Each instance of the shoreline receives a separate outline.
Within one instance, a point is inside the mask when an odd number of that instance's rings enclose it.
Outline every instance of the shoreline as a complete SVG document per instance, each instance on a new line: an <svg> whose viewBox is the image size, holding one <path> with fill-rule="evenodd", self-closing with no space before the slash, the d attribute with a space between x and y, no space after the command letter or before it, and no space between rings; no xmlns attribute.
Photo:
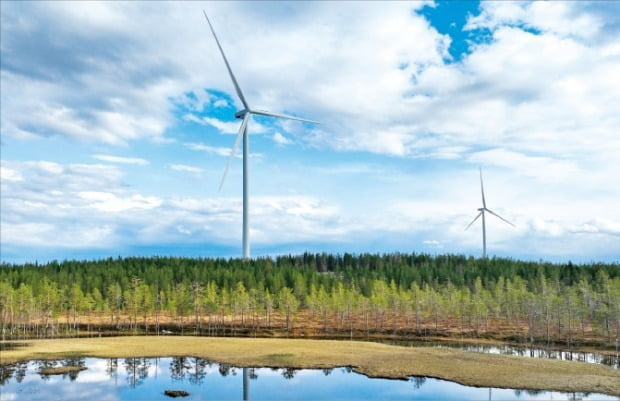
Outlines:
<svg viewBox="0 0 620 401"><path fill-rule="evenodd" d="M450 348L400 346L358 341L267 338L162 336L123 336L118 337L23 340L14 340L9 343L25 345L1 352L0 364L4 365L20 361L38 359L62 359L68 357L97 357L106 358L192 356L242 367L289 367L303 369L319 369L351 366L355 372L374 378L406 379L412 376L425 376L451 381L470 386L575 392L598 393L620 396L620 371L600 365L567 361L530 358L503 355L474 353Z"/></svg>
<svg viewBox="0 0 620 401"><path fill-rule="evenodd" d="M104 332L83 330L79 335L62 335L55 337L10 338L0 339L0 344L45 340L57 340L126 337L173 337L214 338L263 339L296 339L301 340L369 342L390 345L411 347L440 345L455 348L466 345L475 346L488 346L543 350L553 352L591 353L606 356L617 356L618 352L609 344L602 345L590 342L574 342L570 347L563 343L554 342L547 344L540 342L529 343L489 337L472 337L466 336L462 337L437 335L425 336L406 336L386 334L376 334L368 336L355 336L351 337L344 331L340 333L320 334L292 333L288 336L284 333L280 333L274 330L261 333L239 332L233 335L207 335L203 333L197 334L193 333L189 330L184 334L180 332L168 332L159 334L139 332L135 333L128 331L122 332L108 331Z"/></svg>

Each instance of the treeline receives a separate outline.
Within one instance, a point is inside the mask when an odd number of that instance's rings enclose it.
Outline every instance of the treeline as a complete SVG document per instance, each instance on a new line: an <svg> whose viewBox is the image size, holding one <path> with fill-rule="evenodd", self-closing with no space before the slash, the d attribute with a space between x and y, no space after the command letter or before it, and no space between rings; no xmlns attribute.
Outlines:
<svg viewBox="0 0 620 401"><path fill-rule="evenodd" d="M261 258L245 261L238 259L156 258L123 258L94 261L69 261L19 265L4 264L0 266L0 322L3 337L73 335L84 325L89 332L93 325L144 332L160 332L162 327L172 324L184 331L188 325L200 334L223 335L278 329L289 332L303 328L323 333L347 332L352 336L387 334L398 336L417 336L421 333L519 338L523 340L552 342L599 341L614 343L620 335L620 264L558 264L516 261L509 259L477 259L458 255L392 254L335 255L306 253L302 255Z"/></svg>

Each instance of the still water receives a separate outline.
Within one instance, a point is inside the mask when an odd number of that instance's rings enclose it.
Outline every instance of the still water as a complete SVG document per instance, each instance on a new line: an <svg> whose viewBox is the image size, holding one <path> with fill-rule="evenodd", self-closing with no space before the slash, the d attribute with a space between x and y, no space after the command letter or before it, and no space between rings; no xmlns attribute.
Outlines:
<svg viewBox="0 0 620 401"><path fill-rule="evenodd" d="M605 365L616 369L620 369L620 355L606 354L587 352L561 350L545 348L523 346L507 345L490 345L486 344L439 342L405 341L394 340L380 342L395 345L419 347L433 347L457 349L470 352L519 356L524 357L565 360Z"/></svg>
<svg viewBox="0 0 620 401"><path fill-rule="evenodd" d="M244 397L255 400L333 400L338 399L379 400L487 400L571 400L575 399L594 400L620 400L620 398L599 394L570 393L470 387L439 379L416 377L405 380L371 379L353 372L348 368L339 368L324 370L282 368L278 369L266 368L246 369L246 388L244 393L244 369L192 357L160 358L79 358L60 361L31 361L0 367L0 397L2 401L35 400L172 400L163 393L167 390L183 390L189 392L189 396L177 399L186 400L240 400ZM61 375L43 375L38 372L43 368L51 366L70 366L87 367L87 370Z"/></svg>

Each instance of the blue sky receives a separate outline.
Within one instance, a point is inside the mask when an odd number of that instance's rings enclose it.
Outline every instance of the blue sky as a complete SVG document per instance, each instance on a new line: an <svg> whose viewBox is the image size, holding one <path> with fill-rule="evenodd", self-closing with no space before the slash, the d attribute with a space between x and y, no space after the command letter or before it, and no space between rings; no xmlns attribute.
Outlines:
<svg viewBox="0 0 620 401"><path fill-rule="evenodd" d="M241 106L201 11L206 9L250 106L322 121L321 126L255 117L250 123L251 255L310 252L409 252L482 254L480 222L465 230L481 205L477 168L483 168L487 206L515 224L515 229L490 216L487 221L489 255L557 261L619 261L620 249L620 132L620 19L620 2L419 2L1 2L1 184L0 233L1 259L8 262L129 255L238 256L241 252L241 157L235 158L221 193L217 189L240 122L232 116Z"/></svg>

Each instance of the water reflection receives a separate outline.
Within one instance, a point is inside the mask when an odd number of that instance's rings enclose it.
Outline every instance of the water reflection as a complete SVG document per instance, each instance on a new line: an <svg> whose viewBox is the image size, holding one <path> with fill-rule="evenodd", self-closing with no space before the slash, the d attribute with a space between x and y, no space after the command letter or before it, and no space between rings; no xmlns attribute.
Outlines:
<svg viewBox="0 0 620 401"><path fill-rule="evenodd" d="M445 400L454 399L541 400L550 398L569 400L577 399L618 400L613 397L597 394L548 392L543 391L477 388L427 377L411 377L408 381L380 379L371 379L354 372L351 367L312 370L291 368L244 368L242 378L237 367L226 364L217 364L201 358L189 357L168 358L131 358L117 359L77 358L61 361L31 361L0 367L0 388L3 400L38 400L57 399L61 395L71 395L72 399L128 400L142 399L167 400L163 392L168 389L183 390L190 393L188 400L211 399L239 399L242 395L246 399L350 399L370 400L431 399ZM64 375L41 375L40 370L45 367L65 367L85 367L89 369Z"/></svg>
<svg viewBox="0 0 620 401"><path fill-rule="evenodd" d="M609 355L597 353L555 350L553 349L522 346L506 345L490 345L482 344L422 341L408 341L391 340L378 342L396 345L400 345L418 347L422 346L457 349L472 352L518 356L536 358L564 360L600 364L620 369L620 355Z"/></svg>
<svg viewBox="0 0 620 401"><path fill-rule="evenodd" d="M139 385L143 383L146 378L148 378L149 373L149 369L152 364L150 360L152 358L124 358L124 367L127 374L125 379L131 388L135 388Z"/></svg>
<svg viewBox="0 0 620 401"><path fill-rule="evenodd" d="M414 388L417 390L421 388L424 384L426 381L426 377L416 376L415 376L410 379L413 383Z"/></svg>

